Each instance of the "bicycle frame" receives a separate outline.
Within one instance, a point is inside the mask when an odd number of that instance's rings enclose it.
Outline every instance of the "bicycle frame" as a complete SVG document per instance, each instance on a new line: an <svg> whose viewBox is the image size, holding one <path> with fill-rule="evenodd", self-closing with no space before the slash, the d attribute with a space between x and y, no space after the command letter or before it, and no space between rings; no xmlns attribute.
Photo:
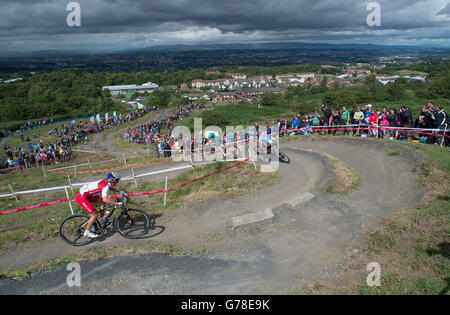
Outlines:
<svg viewBox="0 0 450 315"><path fill-rule="evenodd" d="M99 229L97 232L103 233L104 229L109 226L111 222L109 221L105 221L102 225L100 222L97 215L97 217L94 223L94 226L97 230L97 226ZM102 209L102 211L107 211L108 209L112 209L110 212L109 217L111 218L118 207L117 205L108 204L107 206ZM127 199L123 194L121 199L120 197L120 201L125 203L123 204L126 205L127 201ZM127 209L122 209L125 210Z"/></svg>

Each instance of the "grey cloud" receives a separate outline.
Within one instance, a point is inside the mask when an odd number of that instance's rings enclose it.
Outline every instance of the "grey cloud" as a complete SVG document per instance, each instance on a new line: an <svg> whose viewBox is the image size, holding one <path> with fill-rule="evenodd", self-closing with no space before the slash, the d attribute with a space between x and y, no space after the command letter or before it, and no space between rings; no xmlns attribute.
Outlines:
<svg viewBox="0 0 450 315"><path fill-rule="evenodd" d="M266 33L266 37L281 39L295 37L299 39L308 38L312 33L318 39L330 40L333 35L336 40L366 37L376 37L375 30L368 27L366 23L367 12L366 5L371 1L353 0L227 0L79 0L82 10L82 28L71 28L66 25L67 14L66 7L71 0L64 1L58 0L17 0L13 2L0 0L0 40L20 41L29 38L42 39L50 42L54 36L55 43L63 42L65 37L75 36L81 40L84 33L87 42L93 38L112 38L116 34L151 34L182 31L194 27L209 29L218 29L225 37L235 35L243 39L249 38L256 33L260 35ZM378 0L382 9L382 27L378 30L390 30L399 35L406 31L417 30L418 36L431 38L442 29L448 29L449 23L436 17L448 14L450 6L442 0ZM344 34L348 32L355 34Z"/></svg>
<svg viewBox="0 0 450 315"><path fill-rule="evenodd" d="M437 15L446 15L448 18L450 15L450 1L442 10L437 13Z"/></svg>

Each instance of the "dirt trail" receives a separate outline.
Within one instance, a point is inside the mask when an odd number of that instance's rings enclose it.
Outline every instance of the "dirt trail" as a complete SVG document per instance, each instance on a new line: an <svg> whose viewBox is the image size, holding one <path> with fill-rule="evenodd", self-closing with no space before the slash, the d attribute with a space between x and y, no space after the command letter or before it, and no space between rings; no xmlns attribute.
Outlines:
<svg viewBox="0 0 450 315"><path fill-rule="evenodd" d="M117 127L112 130L109 130L91 135L88 145L79 146L79 150L95 150L96 152L109 154L118 158L120 158L124 155L129 157L130 153L126 146L120 146L116 141L116 136L118 133L121 137L123 135L127 128L133 128L143 124L149 121L154 121L159 120L167 115L167 111L159 110L146 115L140 118L135 121Z"/></svg>
<svg viewBox="0 0 450 315"><path fill-rule="evenodd" d="M37 275L22 281L0 281L0 293L29 293L62 294L74 293L97 294L101 290L110 294L134 293L141 294L273 294L288 293L303 285L323 279L334 280L345 266L350 250L357 244L368 227L376 226L389 211L407 206L413 206L419 202L424 192L423 188L417 181L418 174L411 171L424 159L407 147L366 139L337 138L333 139L324 138L311 141L307 138L282 143L282 150L291 157L291 165L280 164L280 183L274 187L269 187L250 195L233 198L215 198L170 212L157 219L157 225L164 227L163 232L149 239L171 244L194 251L202 248L202 254L178 257L158 254L111 258L82 264L83 274L90 274L89 279L83 278L83 288L68 289L65 284L66 270L62 270ZM331 195L324 192L324 188L334 176L330 163L324 156L304 149L330 154L341 160L358 172L362 180L362 187L349 195ZM38 248L13 252L0 256L0 269L22 261L39 260L51 257L76 253L81 250L58 242ZM261 209L271 207L275 215L274 220L239 228L233 231L229 225L232 217ZM316 196L313 200L292 210L283 205L286 201L307 191L311 192ZM128 241L114 235L103 244L121 244ZM398 156L388 156L387 153L395 149L403 153Z"/></svg>

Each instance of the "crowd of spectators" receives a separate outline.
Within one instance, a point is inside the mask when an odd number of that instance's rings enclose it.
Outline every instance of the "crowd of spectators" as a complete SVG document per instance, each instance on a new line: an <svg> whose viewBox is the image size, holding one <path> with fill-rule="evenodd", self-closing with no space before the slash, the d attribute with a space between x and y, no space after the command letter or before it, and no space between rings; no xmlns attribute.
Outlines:
<svg viewBox="0 0 450 315"><path fill-rule="evenodd" d="M419 141L424 143L450 145L448 128L449 118L442 105L435 105L431 103L424 104L420 115L414 119L411 111L407 106L403 106L398 109L383 107L379 112L370 104L363 107L356 107L350 110L343 106L341 110L333 110L326 105L322 105L321 112L317 111L306 115L302 117L298 114L290 120L285 118L281 119L276 122L280 131L280 136L284 136L288 134L288 129L300 129L299 133L306 135L314 133L335 135L338 134L368 137L386 138L390 139ZM431 131L424 130L422 131L406 130L402 128L434 129ZM429 135L435 134L440 136ZM344 128L348 130L341 130Z"/></svg>
<svg viewBox="0 0 450 315"><path fill-rule="evenodd" d="M130 121L137 119L156 108L147 108L143 110L134 110L114 117L104 118L99 121L73 121L69 123L63 123L60 128L52 124L48 130L47 135L55 138L55 140L45 143L38 132L35 125L29 123L21 127L17 132L22 142L16 147L11 148L9 144L4 145L5 156L0 156L0 172L4 172L12 170L15 168L23 168L36 167L70 160L73 156L72 146L82 142L87 143L89 135L107 130ZM35 129L31 140L29 135L24 134L25 131ZM42 125L47 125L49 121L44 121Z"/></svg>
<svg viewBox="0 0 450 315"><path fill-rule="evenodd" d="M144 143L148 145L153 145L157 147L158 157L167 157L171 156L171 150L183 150L184 146L182 142L170 135L176 122L183 121L183 117L186 117L192 110L205 108L206 105L199 103L191 103L189 104L177 106L177 112L159 120L147 122L147 123L134 128L128 128L124 135L125 139L129 142L140 143Z"/></svg>
<svg viewBox="0 0 450 315"><path fill-rule="evenodd" d="M370 104L363 107L356 107L349 110L345 107L340 110L332 110L327 106L323 105L321 110L303 116L299 113L290 119L284 118L267 122L262 128L256 122L253 129L257 138L262 141L267 140L274 131L274 127L277 126L281 137L291 134L299 134L308 135L312 134L349 135L365 137L373 137L403 140L419 141L424 143L450 145L449 138L441 135L447 134L448 117L441 104L436 106L428 102L423 108L421 113L415 120L409 107L403 106L397 110L393 108L389 109L384 106L379 112ZM189 145L189 139L179 139L170 135L175 122L182 120L192 109L206 107L200 104L191 104L178 107L177 113L158 121L150 122L132 129L130 127L124 135L128 142L143 143L157 147L158 157L169 157L175 152L182 153ZM194 154L194 147L205 148L205 144L214 142L214 146L241 140L248 140L252 135L247 134L225 135L220 139L212 133L205 134L203 130L198 136L190 138L190 153ZM405 130L401 128L411 128L434 129L433 131L423 131ZM441 136L434 136L429 134L436 134ZM167 130L166 134L162 130ZM197 147L194 142L198 142Z"/></svg>

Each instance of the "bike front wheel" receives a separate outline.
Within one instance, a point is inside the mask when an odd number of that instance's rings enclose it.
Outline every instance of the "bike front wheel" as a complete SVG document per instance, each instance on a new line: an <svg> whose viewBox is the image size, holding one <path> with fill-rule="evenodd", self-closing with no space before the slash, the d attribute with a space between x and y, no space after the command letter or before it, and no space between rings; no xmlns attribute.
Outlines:
<svg viewBox="0 0 450 315"><path fill-rule="evenodd" d="M138 209L124 209L116 219L115 224L116 230L124 237L130 239L135 239L139 238L147 233L150 226L151 221L148 214L144 210Z"/></svg>
<svg viewBox="0 0 450 315"><path fill-rule="evenodd" d="M88 221L90 217L87 215L77 214L68 217L63 220L60 225L59 232L61 239L65 242L73 246L83 246L91 243L96 239L87 238L89 237L84 236L84 232Z"/></svg>

